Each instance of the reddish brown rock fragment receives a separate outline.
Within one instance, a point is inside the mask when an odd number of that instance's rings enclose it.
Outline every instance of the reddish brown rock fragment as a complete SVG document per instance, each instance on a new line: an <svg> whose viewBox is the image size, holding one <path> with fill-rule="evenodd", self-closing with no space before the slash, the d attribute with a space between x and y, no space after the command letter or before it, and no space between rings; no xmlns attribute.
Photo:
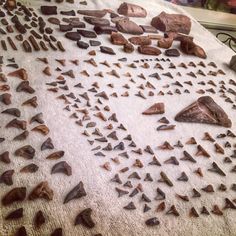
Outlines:
<svg viewBox="0 0 236 236"><path fill-rule="evenodd" d="M130 17L146 17L147 15L147 14L146 10L142 7L137 5L124 2L124 3L121 4L118 9L118 13L121 15L127 16Z"/></svg>

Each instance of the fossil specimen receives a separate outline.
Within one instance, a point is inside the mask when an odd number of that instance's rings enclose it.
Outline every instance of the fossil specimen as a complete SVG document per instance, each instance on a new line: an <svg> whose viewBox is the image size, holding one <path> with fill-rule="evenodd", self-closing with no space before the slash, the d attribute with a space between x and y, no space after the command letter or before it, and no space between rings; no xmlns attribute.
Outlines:
<svg viewBox="0 0 236 236"><path fill-rule="evenodd" d="M150 107L141 114L148 115L159 114L163 114L165 112L164 103L156 103Z"/></svg>
<svg viewBox="0 0 236 236"><path fill-rule="evenodd" d="M77 185L67 194L65 198L64 203L65 204L74 199L78 199L82 197L87 195L87 194L84 188L83 182L80 181L78 185Z"/></svg>
<svg viewBox="0 0 236 236"><path fill-rule="evenodd" d="M179 113L176 115L175 120L181 122L190 122L201 123L212 124L227 127L231 127L232 124L231 121L221 107L215 103L215 102L211 97L207 96L202 96L204 97L201 97L195 102L190 105L184 109Z"/></svg>
<svg viewBox="0 0 236 236"><path fill-rule="evenodd" d="M26 195L26 188L24 187L16 187L18 188L14 188L11 190L6 194L4 196L2 199L2 204L5 206L9 205L17 201L23 201L25 199Z"/></svg>
<svg viewBox="0 0 236 236"><path fill-rule="evenodd" d="M132 17L146 17L147 15L147 13L145 9L140 6L137 5L124 2L124 3L121 4L118 9L118 13L125 16Z"/></svg>
<svg viewBox="0 0 236 236"><path fill-rule="evenodd" d="M92 209L90 208L88 208L84 210L79 213L76 217L75 221L75 225L81 224L86 227L88 228L92 228L96 225L95 224L91 216L92 212Z"/></svg>

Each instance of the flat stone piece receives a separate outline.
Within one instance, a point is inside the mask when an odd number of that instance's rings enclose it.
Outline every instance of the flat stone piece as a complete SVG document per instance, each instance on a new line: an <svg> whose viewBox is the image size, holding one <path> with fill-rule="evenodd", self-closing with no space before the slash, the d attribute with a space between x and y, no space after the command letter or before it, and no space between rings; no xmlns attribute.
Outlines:
<svg viewBox="0 0 236 236"><path fill-rule="evenodd" d="M140 26L143 30L144 32L149 33L157 33L158 32L156 28L150 25L140 25Z"/></svg>
<svg viewBox="0 0 236 236"><path fill-rule="evenodd" d="M124 19L125 20L121 20L116 23L116 28L117 26L118 31L125 33L137 35L139 35L143 34L143 30L142 28L132 21Z"/></svg>
<svg viewBox="0 0 236 236"><path fill-rule="evenodd" d="M98 34L111 34L113 32L117 32L117 28L114 26L100 26L98 25L94 27L94 31Z"/></svg>
<svg viewBox="0 0 236 236"><path fill-rule="evenodd" d="M87 49L89 46L89 44L83 41L77 41L77 46L82 49Z"/></svg>
<svg viewBox="0 0 236 236"><path fill-rule="evenodd" d="M176 49L168 49L165 51L165 55L169 57L176 57L180 56L180 52Z"/></svg>
<svg viewBox="0 0 236 236"><path fill-rule="evenodd" d="M71 40L76 41L80 40L81 39L81 35L77 32L67 32L65 35L65 37Z"/></svg>
<svg viewBox="0 0 236 236"><path fill-rule="evenodd" d="M78 10L77 13L84 15L95 17L100 17L100 18L104 17L107 13L107 10Z"/></svg>
<svg viewBox="0 0 236 236"><path fill-rule="evenodd" d="M91 46L100 46L101 44L101 42L99 41L93 40L89 40L90 47Z"/></svg>
<svg viewBox="0 0 236 236"><path fill-rule="evenodd" d="M100 50L101 52L107 54L114 55L117 53L114 52L112 48L104 46L100 46Z"/></svg>
<svg viewBox="0 0 236 236"><path fill-rule="evenodd" d="M147 55L153 55L157 56L161 54L161 51L157 48L150 46L139 46L138 49L139 53Z"/></svg>
<svg viewBox="0 0 236 236"><path fill-rule="evenodd" d="M108 26L110 25L110 21L106 19L100 18L91 17L87 16L84 16L84 21L85 21L90 24L97 26Z"/></svg>
<svg viewBox="0 0 236 236"><path fill-rule="evenodd" d="M147 36L134 36L136 37L132 37L128 39L132 44L137 45L150 45L151 43L151 39Z"/></svg>
<svg viewBox="0 0 236 236"><path fill-rule="evenodd" d="M84 37L89 38L96 38L97 36L95 32L87 30L78 30L76 31Z"/></svg>

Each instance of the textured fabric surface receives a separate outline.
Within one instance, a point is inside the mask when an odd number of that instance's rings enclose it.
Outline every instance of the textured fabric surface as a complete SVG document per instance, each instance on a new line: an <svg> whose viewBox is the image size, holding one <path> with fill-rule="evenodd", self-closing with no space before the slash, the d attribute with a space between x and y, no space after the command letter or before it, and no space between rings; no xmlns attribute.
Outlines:
<svg viewBox="0 0 236 236"><path fill-rule="evenodd" d="M232 150L227 150L224 156L215 153L213 144L202 140L204 132L209 132L213 137L227 130L222 127L200 124L178 123L174 121L174 115L201 96L195 92L202 87L197 82L212 79L217 85L216 91L220 90L218 82L236 78L236 74L228 69L227 64L233 54L231 50L221 43L210 33L192 19L192 27L191 34L196 42L205 49L208 57L204 62L214 61L220 69L225 71L227 75L214 77L208 76L195 79L186 75L187 72L194 71L201 69L207 73L212 68L191 68L185 69L178 66L176 70L168 69L170 63L166 62L161 63L164 68L163 73L170 71L173 75L181 71L182 77L176 77L172 80L164 76L160 81L147 76L157 71L154 67L156 61L150 61L151 68L145 69L139 66L135 69L126 66L136 60L153 57L140 55L136 52L130 55L123 53L119 47L114 46L116 56L109 56L101 53L96 49L97 54L94 58L99 67L94 67L82 61L90 58L88 51L78 49L75 43L66 40L62 34L55 29L55 34L64 44L67 50L65 53L56 52L24 54L17 52L0 53L5 59L14 57L19 65L28 71L30 84L35 88L39 103L37 109L21 108L24 118L28 120L39 111L43 113L45 122L50 129L49 135L52 139L56 150L65 150L65 159L72 167L73 175L69 177L60 174L50 175L50 169L56 163L45 160L50 151L39 152L40 145L46 138L39 134L31 132L26 142L11 142L12 138L18 133L14 130L4 128L9 121L9 117L1 115L0 134L8 139L0 147L0 152L10 151L12 162L10 166L0 165L0 173L10 168L15 169L14 186L27 186L27 193L41 181L47 180L54 191L54 200L48 203L42 200L31 202L27 200L14 206L0 208L0 235L5 236L11 235L18 226L25 225L29 234L33 236L47 236L57 227L62 227L66 236L92 235L96 233L101 233L105 236L137 236L166 235L173 236L178 235L185 236L194 235L219 236L236 235L235 210L225 210L223 216L217 216L213 214L206 216L202 215L198 218L189 217L189 209L194 206L200 213L200 209L204 204L210 211L215 203L223 208L225 196L233 200L236 196L234 191L207 193L202 193L202 197L197 199L191 198L189 202L184 202L175 197L176 193L190 196L192 188L200 189L211 183L216 189L219 184L223 183L229 188L235 182L235 173L230 173L230 169L235 165L235 160L229 165L223 164L223 157L229 155ZM68 63L66 68L61 67L64 72L72 68L77 79L67 79L67 84L71 90L63 93L74 92L77 96L91 87L92 83L96 81L100 84L99 91L106 91L107 95L117 91L118 98L109 97L109 101L104 101L104 106L109 105L112 112L105 113L108 118L110 113L116 113L119 123L123 123L127 128L127 132L118 130L120 140L130 133L136 145L142 149L149 145L153 148L158 159L162 163L171 156L181 158L183 149L175 149L171 151L161 151L156 147L167 141L174 145L179 139L183 144L192 136L211 154L211 158L196 157L197 164L182 162L177 166L164 164L160 167L148 166L152 156L144 153L141 157L130 151L130 159L120 158L121 165L114 164L110 159L116 157L118 152L113 151L103 158L94 156L90 150L100 144L89 145L86 137L81 134L86 127L78 127L73 118L68 117L72 114L63 110L66 104L55 98L64 92L62 91L57 95L48 92L45 83L53 81L58 75L54 68L60 66L54 59L66 59ZM151 210L144 214L143 209L144 203L140 201L140 194L132 199L127 196L118 199L115 189L117 185L109 181L122 167L130 166L130 171L120 176L124 184L129 174L136 170L144 178L146 173L151 173L154 180L152 183L141 181L145 193L153 200L150 204ZM162 11L187 14L178 7L163 1L150 0L146 1L130 1L146 8L148 15L146 19L134 19L138 24L150 23L151 18L157 15ZM34 161L40 168L37 173L30 175L18 173L21 167L31 163L13 155L14 151L24 144L31 144L37 150ZM175 130L159 132L155 130L162 115L152 116L144 116L140 114L155 102L164 102L166 111L164 115L176 126ZM121 2L117 0L94 0L88 2L88 6L65 4L58 5L60 10L66 10L83 8L92 9L102 9L106 8L117 9ZM158 91L175 90L175 86L165 90L162 86L177 81L192 80L194 86L184 86L190 90L190 94L157 96ZM95 229L89 230L81 226L74 226L75 216L82 210L90 206L93 210L92 216L96 224ZM166 192L166 211L174 203L180 213L178 217L155 211L160 201L154 200L157 186ZM82 179L88 196L63 205L63 200L66 194ZM157 89L154 97L148 97L145 90L146 99L142 99L134 95L138 92L137 86L147 82L137 77L142 72ZM236 132L235 110L231 110L232 104L224 102L219 93L213 94L207 93L225 110L232 122L232 131ZM49 221L37 232L32 226L32 218L38 209L43 209ZM24 206L25 214L24 219L14 222L7 222L2 219L9 211ZM24 94L14 92L19 80L9 77L8 82L12 89L14 105L18 106L29 97ZM122 86L131 79L123 75L129 71L136 82L129 91L130 97L120 97L126 91ZM200 59L182 54L179 58L170 59L176 66L182 62L187 64L191 61L199 63ZM127 57L128 61L122 64L122 69L114 67L108 68L98 63L106 60L111 64L123 57ZM46 66L35 59L38 57L47 57L52 71L52 77L45 76L42 71ZM223 177L207 171L213 161L217 162L227 175ZM160 178L160 171L164 171L175 184L172 188L156 181ZM149 218L156 216L159 220L161 225L154 227L147 227L144 222ZM175 181L183 170L189 177L189 182L181 182ZM138 208L134 211L127 211L122 208L132 200ZM137 157L145 164L143 169L132 168L134 161ZM105 46L111 46L108 35L103 35L98 38ZM120 80L105 73L115 68L121 76ZM110 160L112 168L111 172L104 170L99 166ZM204 175L202 179L192 172L198 167L202 168ZM184 148L193 155L196 151L196 145L188 145ZM99 129L109 135L109 130L103 130L105 123L96 119ZM0 197L12 188L1 184ZM38 9L43 1L31 1L29 5ZM80 81L86 89L79 91L73 86ZM79 67L68 62L73 59L80 59ZM102 78L92 76L102 70L106 77ZM91 76L87 78L79 73L86 69ZM91 97L91 104L96 104L97 97ZM13 70L4 66L4 74ZM115 84L113 89L106 86L109 82ZM221 145L225 144L223 140L216 140ZM134 180L132 184L137 185L140 181ZM178 43L174 42L174 47L178 47ZM6 108L0 105L0 111ZM112 145L118 144L112 140ZM160 54L159 58L166 57ZM235 104L235 98L231 96ZM212 87L207 86L203 89Z"/></svg>

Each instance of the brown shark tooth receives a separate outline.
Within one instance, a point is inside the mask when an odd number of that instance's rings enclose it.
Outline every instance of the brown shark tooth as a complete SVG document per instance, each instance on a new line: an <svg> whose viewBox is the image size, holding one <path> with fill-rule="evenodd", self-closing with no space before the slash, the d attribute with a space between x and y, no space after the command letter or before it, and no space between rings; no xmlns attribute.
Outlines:
<svg viewBox="0 0 236 236"><path fill-rule="evenodd" d="M184 201L188 202L189 201L189 197L186 195L182 195L176 194L176 198L177 197Z"/></svg>
<svg viewBox="0 0 236 236"><path fill-rule="evenodd" d="M1 94L0 97L0 102L4 103L6 105L10 105L11 103L11 94L7 93L3 93L5 94Z"/></svg>
<svg viewBox="0 0 236 236"><path fill-rule="evenodd" d="M102 112L99 112L97 113L93 116L97 117L103 121L107 121L107 119L103 114Z"/></svg>
<svg viewBox="0 0 236 236"><path fill-rule="evenodd" d="M184 181L184 182L188 181L188 177L185 172L182 172L180 176L180 177L177 178L178 181Z"/></svg>
<svg viewBox="0 0 236 236"><path fill-rule="evenodd" d="M109 98L105 92L104 91L99 93L98 93L94 96L96 97L100 97L106 100L109 100Z"/></svg>
<svg viewBox="0 0 236 236"><path fill-rule="evenodd" d="M21 68L8 74L8 76L16 77L22 80L28 80L28 76L27 71L23 68Z"/></svg>
<svg viewBox="0 0 236 236"><path fill-rule="evenodd" d="M195 163L197 162L187 151L183 151L184 157L180 158L180 160L187 161L189 161Z"/></svg>
<svg viewBox="0 0 236 236"><path fill-rule="evenodd" d="M138 159L136 159L133 165L134 167L143 168L143 163Z"/></svg>
<svg viewBox="0 0 236 236"><path fill-rule="evenodd" d="M145 221L145 224L148 226L152 226L150 227L156 226L160 224L160 222L157 217L152 217L154 218L149 218L149 219Z"/></svg>
<svg viewBox="0 0 236 236"><path fill-rule="evenodd" d="M207 215L211 215L210 214L206 207L204 205L201 210L201 214Z"/></svg>
<svg viewBox="0 0 236 236"><path fill-rule="evenodd" d="M179 162L175 156L171 156L170 158L163 162L166 164L180 165L179 164Z"/></svg>
<svg viewBox="0 0 236 236"><path fill-rule="evenodd" d="M133 150L131 151L137 154L142 155L143 153L142 154L142 149L140 148L136 149L138 150Z"/></svg>
<svg viewBox="0 0 236 236"><path fill-rule="evenodd" d="M118 197L121 197L129 193L128 191L118 188L115 188L116 192L118 193Z"/></svg>
<svg viewBox="0 0 236 236"><path fill-rule="evenodd" d="M51 174L59 173L63 173L67 175L67 176L71 176L72 174L72 169L70 165L65 161L62 161L57 163L52 167Z"/></svg>
<svg viewBox="0 0 236 236"><path fill-rule="evenodd" d="M73 79L75 78L75 76L73 70L69 70L60 74L63 75L64 75L69 77Z"/></svg>
<svg viewBox="0 0 236 236"><path fill-rule="evenodd" d="M46 219L42 211L40 210L38 211L37 211L34 217L34 225L36 228L40 228L42 225L46 223Z"/></svg>
<svg viewBox="0 0 236 236"><path fill-rule="evenodd" d="M225 205L223 209L234 209L235 210L236 209L236 205L228 198L225 198Z"/></svg>
<svg viewBox="0 0 236 236"><path fill-rule="evenodd" d="M131 182L132 181L128 181L123 185L124 187L133 188L133 186Z"/></svg>
<svg viewBox="0 0 236 236"><path fill-rule="evenodd" d="M165 202L162 202L157 206L156 211L157 212L161 212L165 210L166 208Z"/></svg>
<svg viewBox="0 0 236 236"><path fill-rule="evenodd" d="M166 174L162 171L160 173L161 179L158 180L158 182L163 182L165 183L170 187L174 186L173 185L172 181L170 180Z"/></svg>
<svg viewBox="0 0 236 236"><path fill-rule="evenodd" d="M9 164L11 162L9 156L9 152L7 151L0 154L0 161L6 164Z"/></svg>
<svg viewBox="0 0 236 236"><path fill-rule="evenodd" d="M81 181L80 180L79 184L74 187L66 196L63 203L65 204L74 199L78 199L87 195L86 191L85 191L83 182Z"/></svg>
<svg viewBox="0 0 236 236"><path fill-rule="evenodd" d="M38 171L39 167L35 164L32 163L28 165L23 167L20 171L22 173L34 173Z"/></svg>
<svg viewBox="0 0 236 236"><path fill-rule="evenodd" d="M202 190L208 193L210 193L214 192L214 190L213 186L209 184L210 185L205 186L207 187L202 188Z"/></svg>
<svg viewBox="0 0 236 236"><path fill-rule="evenodd" d="M215 172L222 176L226 176L226 174L221 170L217 164L218 163L213 162L212 164L212 168L208 169L208 171Z"/></svg>
<svg viewBox="0 0 236 236"><path fill-rule="evenodd" d="M122 182L119 176L119 174L115 174L115 176L110 180L113 182L115 182L119 184L122 184Z"/></svg>
<svg viewBox="0 0 236 236"><path fill-rule="evenodd" d="M19 208L19 209L13 211L8 214L5 218L5 220L14 220L19 219L23 217L23 208Z"/></svg>
<svg viewBox="0 0 236 236"><path fill-rule="evenodd" d="M151 162L149 162L149 165L154 165L161 166L160 162L159 162L155 156L153 156L153 158Z"/></svg>
<svg viewBox="0 0 236 236"><path fill-rule="evenodd" d="M175 120L181 122L191 122L202 123L213 124L226 127L231 127L232 124L230 119L229 119L227 115L220 106L216 104L212 98L208 96L203 96L198 99L198 100L187 107L186 108L176 115Z"/></svg>
<svg viewBox="0 0 236 236"><path fill-rule="evenodd" d="M32 94L33 93L36 91L29 85L29 81L23 81L17 86L16 91L19 92L23 92L21 91Z"/></svg>
<svg viewBox="0 0 236 236"><path fill-rule="evenodd" d="M54 146L52 142L52 140L50 137L48 138L42 143L41 147L41 151L48 149L54 149Z"/></svg>
<svg viewBox="0 0 236 236"><path fill-rule="evenodd" d="M215 152L217 153L224 154L225 153L223 148L217 143L214 144L215 148Z"/></svg>
<svg viewBox="0 0 236 236"><path fill-rule="evenodd" d="M0 183L3 183L9 186L12 185L13 185L13 180L12 178L15 171L13 170L8 170L4 172L0 177Z"/></svg>
<svg viewBox="0 0 236 236"><path fill-rule="evenodd" d="M207 132L205 132L204 134L204 138L203 136L202 140L206 140L211 142L215 142L215 139Z"/></svg>
<svg viewBox="0 0 236 236"><path fill-rule="evenodd" d="M206 150L200 145L197 145L197 151L195 155L198 156L203 156L209 158L210 158L210 156Z"/></svg>
<svg viewBox="0 0 236 236"><path fill-rule="evenodd" d="M194 137L192 137L185 143L188 144L197 144L197 143Z"/></svg>
<svg viewBox="0 0 236 236"><path fill-rule="evenodd" d="M14 188L8 192L8 193L3 196L2 200L2 204L3 206L7 206L13 204L15 202L20 201L24 201L24 200L26 196L26 188L24 187L16 187L18 188Z"/></svg>
<svg viewBox="0 0 236 236"><path fill-rule="evenodd" d="M32 191L29 195L28 199L31 200L35 200L40 198L44 199L48 201L51 201L53 199L53 195L54 195L53 191L49 186L49 185L47 181L42 181L44 182L39 183Z"/></svg>
<svg viewBox="0 0 236 236"><path fill-rule="evenodd" d="M133 202L131 202L122 208L125 208L123 209L130 210L135 210L136 208L136 207Z"/></svg>
<svg viewBox="0 0 236 236"><path fill-rule="evenodd" d="M220 184L220 187L219 185L218 190L223 191L223 192L227 190L227 189L226 185L222 184Z"/></svg>
<svg viewBox="0 0 236 236"><path fill-rule="evenodd" d="M148 144L144 150L146 152L152 155L154 155L154 153L152 149Z"/></svg>
<svg viewBox="0 0 236 236"><path fill-rule="evenodd" d="M159 114L163 114L165 111L164 103L156 103L150 107L141 114L148 115Z"/></svg>
<svg viewBox="0 0 236 236"><path fill-rule="evenodd" d="M201 195L194 187L193 189L193 197L192 195L193 198L200 197L201 197Z"/></svg>
<svg viewBox="0 0 236 236"><path fill-rule="evenodd" d="M229 137L235 138L236 136L232 131L228 130L227 131L226 135Z"/></svg>
<svg viewBox="0 0 236 236"><path fill-rule="evenodd" d="M84 62L88 63L94 66L95 67L97 67L98 66L94 59L92 58L91 58L87 60L84 60Z"/></svg>
<svg viewBox="0 0 236 236"><path fill-rule="evenodd" d="M203 177L203 174L201 168L197 168L194 172L195 173L201 177Z"/></svg>
<svg viewBox="0 0 236 236"><path fill-rule="evenodd" d="M213 205L213 208L211 212L216 215L221 216L223 215L223 213L220 209L218 205Z"/></svg>
<svg viewBox="0 0 236 236"><path fill-rule="evenodd" d="M177 216L181 216L180 215L175 206L176 205L172 205L168 211L167 210L166 214L174 214L172 215L179 217Z"/></svg>
<svg viewBox="0 0 236 236"><path fill-rule="evenodd" d="M164 150L173 150L174 149L170 144L169 142L165 141L162 145L158 146L159 149Z"/></svg>
<svg viewBox="0 0 236 236"><path fill-rule="evenodd" d="M39 125L33 128L32 131L35 131L40 133L44 135L47 135L48 134L50 130L49 129L46 125L42 124L43 125Z"/></svg>
<svg viewBox="0 0 236 236"><path fill-rule="evenodd" d="M44 71L42 71L45 75L50 76L52 75L51 70L49 66L47 66L42 70Z"/></svg>
<svg viewBox="0 0 236 236"><path fill-rule="evenodd" d="M20 141L24 140L28 137L29 133L27 130L18 135L13 138L14 141Z"/></svg>
<svg viewBox="0 0 236 236"><path fill-rule="evenodd" d="M191 217L199 217L199 215L195 208L193 206L190 210L189 215Z"/></svg>
<svg viewBox="0 0 236 236"><path fill-rule="evenodd" d="M91 216L92 212L92 209L90 208L88 208L84 210L79 213L76 217L75 221L75 225L77 225L81 224L87 228L91 228L90 229L95 227L95 224Z"/></svg>
<svg viewBox="0 0 236 236"><path fill-rule="evenodd" d="M157 197L156 195L155 200L164 200L166 197L165 193L159 188L156 189L157 193Z"/></svg>
<svg viewBox="0 0 236 236"><path fill-rule="evenodd" d="M113 69L114 70L112 70L109 72L106 73L109 75L111 75L117 78L120 78L120 76L117 71Z"/></svg>
<svg viewBox="0 0 236 236"><path fill-rule="evenodd" d="M141 178L137 172L135 172L131 173L128 177L128 179L135 178L135 179L139 179L140 181Z"/></svg>
<svg viewBox="0 0 236 236"><path fill-rule="evenodd" d="M31 98L22 103L22 106L27 105L31 106L35 108L38 106L37 99L37 97L35 96Z"/></svg>
<svg viewBox="0 0 236 236"><path fill-rule="evenodd" d="M8 114L16 117L20 117L21 115L21 113L19 109L17 108L10 108L8 109L7 109L1 112L3 114Z"/></svg>
<svg viewBox="0 0 236 236"><path fill-rule="evenodd" d="M178 140L176 144L175 143L174 147L183 148L184 147L180 140Z"/></svg>
<svg viewBox="0 0 236 236"><path fill-rule="evenodd" d="M129 197L133 197L139 193L139 192L138 188L134 188L134 190L130 193Z"/></svg>
<svg viewBox="0 0 236 236"><path fill-rule="evenodd" d="M62 158L64 156L65 152L63 151L59 151L52 153L45 158L51 160L56 160Z"/></svg>
<svg viewBox="0 0 236 236"><path fill-rule="evenodd" d="M8 85L0 85L0 91L9 91L10 90L10 86Z"/></svg>
<svg viewBox="0 0 236 236"><path fill-rule="evenodd" d="M16 150L14 154L17 156L19 156L23 157L27 159L33 159L33 158L35 154L35 149L30 145L26 145Z"/></svg>
<svg viewBox="0 0 236 236"><path fill-rule="evenodd" d="M15 118L16 119L11 120L6 126L6 128L16 128L24 130L26 130L27 122L23 120L19 120Z"/></svg>
<svg viewBox="0 0 236 236"><path fill-rule="evenodd" d="M227 148L231 148L232 147L230 143L227 141L226 143L225 141L224 147Z"/></svg>

